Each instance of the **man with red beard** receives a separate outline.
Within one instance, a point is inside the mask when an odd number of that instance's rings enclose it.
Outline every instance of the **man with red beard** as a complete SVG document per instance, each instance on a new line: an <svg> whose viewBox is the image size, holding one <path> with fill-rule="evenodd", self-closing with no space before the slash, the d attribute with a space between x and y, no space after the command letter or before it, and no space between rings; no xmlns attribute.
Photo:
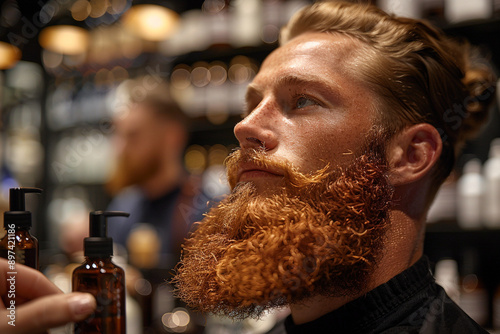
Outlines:
<svg viewBox="0 0 500 334"><path fill-rule="evenodd" d="M233 192L209 213L186 242L175 280L179 296L189 305L202 311L239 318L256 317L272 307L289 306L291 315L271 333L486 333L456 305L434 281L422 251L426 214L439 186L450 172L460 148L478 129L487 117L487 108L494 96L494 79L491 70L467 45L460 45L422 21L390 16L374 7L336 1L313 4L297 13L282 31L280 47L268 56L247 92L245 117L233 130L242 148L227 159L228 178Z"/></svg>
<svg viewBox="0 0 500 334"><path fill-rule="evenodd" d="M422 251L426 213L438 188L453 167L455 158L464 142L475 133L487 117L487 108L494 96L494 78L489 68L465 45L458 45L422 21L391 17L375 8L341 2L316 3L299 12L283 30L280 47L267 58L248 89L246 117L234 128L241 147L228 161L228 173L233 192L218 206L213 208L186 242L183 259L177 270L176 281L181 298L201 310L236 317L257 316L270 307L289 306L292 314L274 329L274 333L486 333L459 309L434 281ZM96 307L89 295L43 296L34 292L54 290L41 288L49 282L38 272L24 268L16 279L35 283L31 287L19 286L26 300L42 297L19 307L18 312L31 321L19 322L18 332L23 333L81 319ZM7 263L0 258L0 272L8 272Z"/></svg>

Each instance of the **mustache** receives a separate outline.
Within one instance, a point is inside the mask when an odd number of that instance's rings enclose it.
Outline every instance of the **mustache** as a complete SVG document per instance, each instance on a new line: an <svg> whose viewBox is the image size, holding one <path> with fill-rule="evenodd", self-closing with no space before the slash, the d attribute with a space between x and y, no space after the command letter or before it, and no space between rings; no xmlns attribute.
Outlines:
<svg viewBox="0 0 500 334"><path fill-rule="evenodd" d="M329 163L323 168L308 174L300 172L291 162L283 158L279 159L269 156L264 149L245 149L237 148L234 152L229 155L224 162L226 168L228 181L232 190L236 188L238 181L238 172L243 164L251 163L257 167L269 170L279 170L283 175L286 186L293 189L299 189L307 185L308 186L321 183L326 179L328 172L331 168Z"/></svg>

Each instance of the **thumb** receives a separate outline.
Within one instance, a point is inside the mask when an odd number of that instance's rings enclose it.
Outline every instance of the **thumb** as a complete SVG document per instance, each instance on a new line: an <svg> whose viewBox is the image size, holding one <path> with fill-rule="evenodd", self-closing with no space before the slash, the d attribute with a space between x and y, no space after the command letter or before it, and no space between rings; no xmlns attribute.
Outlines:
<svg viewBox="0 0 500 334"><path fill-rule="evenodd" d="M91 294L85 293L72 293L68 294L60 294L43 297L17 307L15 318L15 326L9 325L10 329L9 333L15 334L30 333L28 334L42 333L51 328L61 326L69 322L73 322L80 321L88 317L96 309L96 303L95 299ZM6 317L10 320L8 313ZM6 323L6 321L1 322Z"/></svg>

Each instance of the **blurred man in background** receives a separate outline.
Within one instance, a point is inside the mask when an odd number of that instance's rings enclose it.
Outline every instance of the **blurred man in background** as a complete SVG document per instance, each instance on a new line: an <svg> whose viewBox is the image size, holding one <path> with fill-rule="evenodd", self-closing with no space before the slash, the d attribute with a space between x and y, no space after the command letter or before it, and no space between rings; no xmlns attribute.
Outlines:
<svg viewBox="0 0 500 334"><path fill-rule="evenodd" d="M127 81L118 89L127 96L114 115L114 145L116 149L115 165L114 170L106 185L106 189L114 197L107 210L117 210L129 212L131 216L127 219L122 219L109 226L109 234L115 242L124 246L131 252L137 254L149 250L136 249L144 246L149 249L150 255L157 259L135 257L133 261L138 261L135 265L148 268L157 267L170 268L175 264L180 252L180 246L192 223L200 219L205 209L206 199L200 190L197 180L186 172L183 166L183 153L188 141L188 118L169 94L169 87L161 82L152 87L147 81L154 82L154 77L142 77L131 81ZM134 234L135 228L152 238L150 243L145 245L134 243ZM148 228L154 230L155 235L146 232ZM139 263L145 260L149 263Z"/></svg>
<svg viewBox="0 0 500 334"><path fill-rule="evenodd" d="M115 242L126 248L130 264L141 271L144 278L138 297L143 310L144 326L161 326L161 315L172 310L169 301L162 304L154 303L152 299L173 300L171 288L165 285L165 278L178 261L180 256L181 245L193 222L201 220L206 208L207 198L200 189L201 182L195 177L188 174L183 165L183 155L188 139L188 118L169 94L169 87L156 77L141 77L124 83L118 88L119 96L126 95L120 100L114 118L114 145L116 149L115 165L114 170L106 185L108 192L114 197L107 210L129 212L131 217L124 219L116 218L114 222L108 226L108 234ZM133 275L129 275L129 286L135 284L132 280Z"/></svg>

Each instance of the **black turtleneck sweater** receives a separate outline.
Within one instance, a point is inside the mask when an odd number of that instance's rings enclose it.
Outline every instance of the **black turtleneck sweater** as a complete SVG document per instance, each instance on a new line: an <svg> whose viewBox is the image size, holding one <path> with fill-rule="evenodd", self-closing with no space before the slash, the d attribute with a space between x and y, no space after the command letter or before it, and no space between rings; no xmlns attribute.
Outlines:
<svg viewBox="0 0 500 334"><path fill-rule="evenodd" d="M277 324L268 334L315 334L319 333L346 334L376 333L391 334L411 334L416 333L425 334L468 333L489 333L483 329L468 316L448 297L443 288L436 284L431 272L427 258L423 257L415 264L386 283L374 289L363 296L313 321L299 325L294 324L290 315L282 322Z"/></svg>

